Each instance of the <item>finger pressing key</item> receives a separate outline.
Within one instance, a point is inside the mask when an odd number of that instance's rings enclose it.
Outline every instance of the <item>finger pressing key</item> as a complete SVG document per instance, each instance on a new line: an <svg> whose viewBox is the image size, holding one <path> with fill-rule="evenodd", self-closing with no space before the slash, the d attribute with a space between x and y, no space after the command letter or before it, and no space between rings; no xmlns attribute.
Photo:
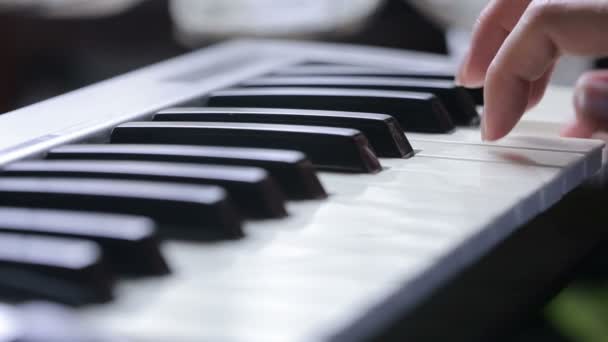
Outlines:
<svg viewBox="0 0 608 342"><path fill-rule="evenodd" d="M489 140L496 140L504 136L513 128L530 104L530 95L534 93L539 82L545 82L546 76L560 55L564 54L577 55L596 56L608 54L608 45L605 40L605 32L608 32L608 13L605 9L604 2L571 0L556 2L534 2L527 9L513 31L504 42L488 69L485 84L485 119L484 139Z"/></svg>

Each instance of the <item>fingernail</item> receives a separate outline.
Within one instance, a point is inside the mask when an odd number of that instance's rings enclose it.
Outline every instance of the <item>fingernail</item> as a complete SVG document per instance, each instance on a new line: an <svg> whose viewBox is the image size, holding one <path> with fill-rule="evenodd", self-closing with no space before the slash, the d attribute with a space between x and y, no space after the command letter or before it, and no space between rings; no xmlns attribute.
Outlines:
<svg viewBox="0 0 608 342"><path fill-rule="evenodd" d="M587 115L593 118L603 120L603 121L608 120L608 80L600 78L597 78L586 84L583 88L576 92L575 97L575 104L577 108Z"/></svg>
<svg viewBox="0 0 608 342"><path fill-rule="evenodd" d="M462 61L459 67L455 76L455 80L454 81L457 86L469 88L479 88L483 86L484 81L483 79L479 80L472 80L470 73L469 67L471 56L471 52L469 51ZM470 77L465 77L468 73Z"/></svg>
<svg viewBox="0 0 608 342"><path fill-rule="evenodd" d="M462 68L455 76L455 78L454 82L456 86L474 89L483 87L484 83L483 79L480 81L472 82L464 77L465 72Z"/></svg>
<svg viewBox="0 0 608 342"><path fill-rule="evenodd" d="M462 79L462 72L459 68L459 72L456 74L454 82L456 86L458 86L463 87L464 85Z"/></svg>
<svg viewBox="0 0 608 342"><path fill-rule="evenodd" d="M464 76L466 64L468 57L465 57L465 58L461 64L460 65L455 76L455 85L463 87L466 86L464 82Z"/></svg>
<svg viewBox="0 0 608 342"><path fill-rule="evenodd" d="M485 142L487 141L486 132L486 125L485 123L486 121L483 116L482 116L480 124L481 138L483 142Z"/></svg>

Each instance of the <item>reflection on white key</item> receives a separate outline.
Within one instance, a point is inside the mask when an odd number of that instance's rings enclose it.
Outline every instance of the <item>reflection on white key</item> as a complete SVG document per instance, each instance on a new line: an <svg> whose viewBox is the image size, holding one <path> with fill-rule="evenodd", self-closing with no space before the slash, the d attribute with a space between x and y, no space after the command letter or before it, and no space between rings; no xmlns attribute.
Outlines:
<svg viewBox="0 0 608 342"><path fill-rule="evenodd" d="M423 141L445 142L491 146L498 146L539 150L584 153L588 153L603 148L603 142L596 140L582 139L551 137L542 137L530 135L524 135L516 133L510 135L496 142L482 142L480 135L479 130L475 128L460 128L448 134L442 134L408 133L406 134L409 139Z"/></svg>
<svg viewBox="0 0 608 342"><path fill-rule="evenodd" d="M336 174L322 174L321 179L325 184L328 192L340 198L340 193L360 203L376 203L380 207L395 206L403 211L407 208L416 208L422 217L433 216L433 212L441 214L446 207L447 213L454 213L461 203L471 203L461 212L456 213L464 218L476 213L475 208L484 208L480 212L493 214L495 210L499 212L503 210L505 205L517 205L523 216L527 217L550 206L562 196L562 182L558 177L560 170L556 168L494 163L485 163L474 161L421 157L417 156L408 160L390 159L381 159L386 170L376 175L353 175L346 178ZM426 206L411 206L416 203L426 203ZM371 188L375 188L366 197L365 192ZM388 203L383 198L391 198L392 202Z"/></svg>
<svg viewBox="0 0 608 342"><path fill-rule="evenodd" d="M551 151L534 150L485 145L468 145L430 141L421 141L412 139L411 142L414 148L421 151L417 155L428 157L436 157L467 160L473 160L490 162L511 163L527 165L557 167L572 167L582 163L583 155L576 153L566 153Z"/></svg>
<svg viewBox="0 0 608 342"><path fill-rule="evenodd" d="M547 184L548 181L535 179L525 180L518 180L510 184L503 182L499 182L500 178L491 176L489 177L472 174L467 175L463 174L452 174L445 172L439 172L429 173L422 171L398 170L387 169L382 172L371 176L367 175L357 175L353 177L340 177L340 175L322 175L321 180L330 185L328 191L333 193L332 189L332 185L344 183L354 183L365 184L361 187L370 186L382 186L390 188L407 190L424 188L426 192L436 192L441 193L445 192L472 193L483 193L501 195L508 195L512 193L516 193L520 190L528 192L533 184L535 186Z"/></svg>
<svg viewBox="0 0 608 342"><path fill-rule="evenodd" d="M535 150L555 152L567 152L585 154L580 156L584 163L584 175L587 177L593 176L597 170L603 164L602 155L604 148L604 142L600 140L566 138L531 135L534 133L523 134L516 132L512 133L508 136L496 142L482 142L478 130L471 128L461 128L449 134L439 134L435 135L422 133L407 133L409 139L422 142L438 142L454 144L490 146L522 149L525 150Z"/></svg>
<svg viewBox="0 0 608 342"><path fill-rule="evenodd" d="M520 149L496 146L480 145L470 145L424 141L414 141L410 141L416 150L421 150L417 156L466 160L472 160L499 163L505 163L526 165L556 167L561 168L565 176L566 182L564 192L568 192L584 177L589 173L583 154L562 152L535 150Z"/></svg>
<svg viewBox="0 0 608 342"><path fill-rule="evenodd" d="M566 187L566 182L559 179L560 169L553 167L541 167L528 165L497 163L490 163L479 161L461 160L418 156L405 161L398 159L382 159L382 166L389 171L397 170L422 172L428 175L440 174L454 179L454 183L466 183L477 182L484 185L486 189L481 188L482 194L488 196L501 194L495 190L507 187L510 191L513 187L517 188L530 189L542 185L541 195L543 200L543 207L548 207L561 198ZM438 193L449 192L449 188L445 189L438 189Z"/></svg>

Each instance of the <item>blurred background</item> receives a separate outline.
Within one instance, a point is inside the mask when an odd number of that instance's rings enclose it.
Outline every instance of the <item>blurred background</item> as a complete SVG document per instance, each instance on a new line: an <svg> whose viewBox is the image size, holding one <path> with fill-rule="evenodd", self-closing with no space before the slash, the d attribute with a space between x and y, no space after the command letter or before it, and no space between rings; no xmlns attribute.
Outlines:
<svg viewBox="0 0 608 342"><path fill-rule="evenodd" d="M457 62L467 48L472 24L487 0L182 0L0 0L0 114L156 62L229 38L245 36L304 39L365 44L410 49L449 55ZM608 290L606 272L608 264L600 251L581 267L568 288L543 309L531 307L525 326L505 337L505 341L559 341L582 342L608 341ZM554 83L571 84L582 71L597 62L569 57L558 69Z"/></svg>
<svg viewBox="0 0 608 342"><path fill-rule="evenodd" d="M0 113L152 63L231 37L247 35L287 38L317 39L389 46L443 53L447 52L443 31L436 25L403 0L390 1L368 0L289 0L285 1L267 0L213 0L175 1L151 0L147 1L117 0L108 1L115 5L101 9L91 5L101 1L74 0L62 1L0 0ZM286 13L300 13L293 26L285 17ZM349 16L338 16L344 9L349 9Z"/></svg>

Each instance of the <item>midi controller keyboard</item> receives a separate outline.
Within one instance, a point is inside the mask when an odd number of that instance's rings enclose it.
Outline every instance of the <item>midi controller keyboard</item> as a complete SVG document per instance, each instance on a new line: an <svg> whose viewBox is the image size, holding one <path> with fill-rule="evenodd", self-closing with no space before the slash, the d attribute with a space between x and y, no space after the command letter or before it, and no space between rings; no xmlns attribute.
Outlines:
<svg viewBox="0 0 608 342"><path fill-rule="evenodd" d="M559 138L555 133L565 118L557 114L569 111L569 90L551 88L544 103L528 115L510 136L496 143L482 143L479 132L481 102L475 93L453 85L453 64L446 56L350 45L264 40L236 40L193 52L0 116L0 300L0 340L10 341L349 341L393 340L423 341L484 339L527 306L540 301L596 244L601 234L589 228L566 229L581 185L594 178L602 168L602 141Z"/></svg>

